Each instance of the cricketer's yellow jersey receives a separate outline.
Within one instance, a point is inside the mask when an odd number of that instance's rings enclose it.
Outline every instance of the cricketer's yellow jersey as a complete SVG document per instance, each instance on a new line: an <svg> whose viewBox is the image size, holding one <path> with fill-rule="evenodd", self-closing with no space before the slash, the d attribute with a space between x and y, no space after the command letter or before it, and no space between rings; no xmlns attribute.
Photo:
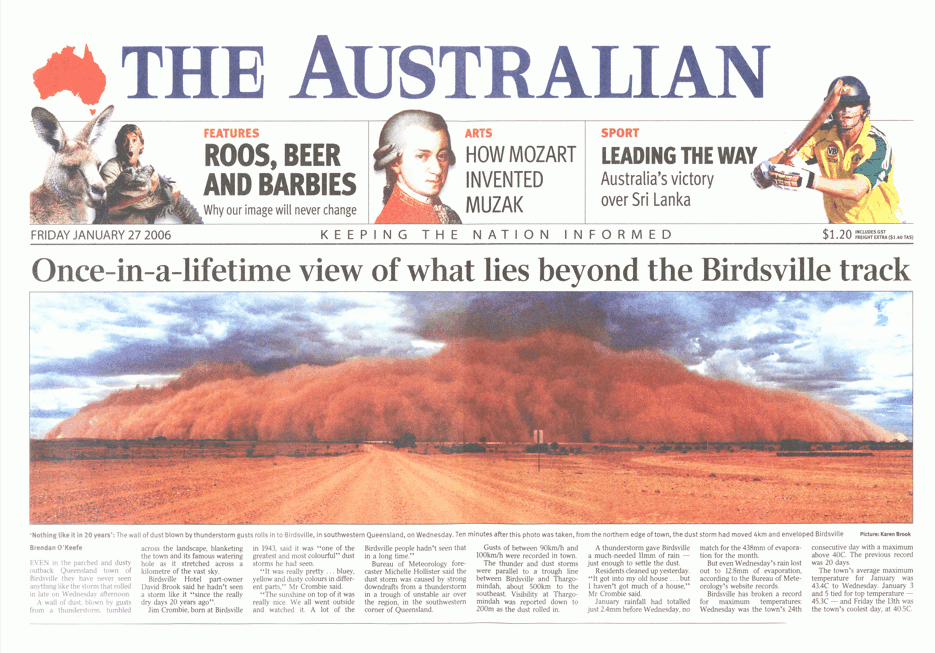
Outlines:
<svg viewBox="0 0 935 653"><path fill-rule="evenodd" d="M894 183L894 159L892 150L884 134L866 120L855 144L846 150L833 123L825 123L797 154L809 164L817 163L823 176L833 179L848 179L860 174L870 181L871 190L858 201L824 195L824 203L827 216L831 223L900 223L897 216L899 199Z"/></svg>

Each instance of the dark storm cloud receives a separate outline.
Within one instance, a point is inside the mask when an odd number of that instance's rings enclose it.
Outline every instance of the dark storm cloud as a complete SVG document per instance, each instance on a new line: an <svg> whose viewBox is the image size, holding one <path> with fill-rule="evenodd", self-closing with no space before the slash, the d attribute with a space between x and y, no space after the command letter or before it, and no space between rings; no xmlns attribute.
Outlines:
<svg viewBox="0 0 935 653"><path fill-rule="evenodd" d="M598 341L605 340L606 320L602 301L599 294L553 293L489 293L473 295L465 306L433 314L426 314L418 331L423 337L436 339L451 340L476 337L501 341L549 330L558 330L583 336Z"/></svg>
<svg viewBox="0 0 935 653"><path fill-rule="evenodd" d="M96 295L84 298L101 316L94 319L75 320L68 329L100 341L94 355L68 357L52 356L33 361L31 368L33 375L60 373L76 376L110 376L132 374L153 374L177 372L199 361L213 362L242 361L262 372L302 364L331 365L352 356L405 355L406 346L395 337L387 341L372 337L373 326L351 323L336 326L334 318L361 307L353 296L322 296L310 306L307 296L252 294L175 294L146 296L144 305L130 307L128 297Z"/></svg>
<svg viewBox="0 0 935 653"><path fill-rule="evenodd" d="M489 293L464 297L466 305L443 313L426 313L418 331L422 336L447 340L471 337L481 337L500 340L533 334L545 330L560 330L602 342L616 350L660 349L675 355L685 362L696 362L717 344L705 335L735 322L750 311L762 311L779 301L775 293L633 293ZM423 296L412 299L422 306L427 301ZM779 339L790 337L771 333L768 338Z"/></svg>
<svg viewBox="0 0 935 653"><path fill-rule="evenodd" d="M911 349L910 300L906 295L873 295L866 293L629 292L615 293L418 293L303 293L43 294L32 299L31 389L47 393L88 384L101 391L112 385L108 379L135 376L176 374L197 362L242 362L263 374L300 364L333 365L354 357L419 357L438 351L439 344L473 337L502 341L553 330L579 335L621 352L644 349L660 350L705 375L730 378L759 386L803 390L842 406L867 405L871 393L880 409L901 414L891 420L903 424L911 421L911 384L897 375L882 380L867 359L883 345ZM51 410L49 398L42 409Z"/></svg>

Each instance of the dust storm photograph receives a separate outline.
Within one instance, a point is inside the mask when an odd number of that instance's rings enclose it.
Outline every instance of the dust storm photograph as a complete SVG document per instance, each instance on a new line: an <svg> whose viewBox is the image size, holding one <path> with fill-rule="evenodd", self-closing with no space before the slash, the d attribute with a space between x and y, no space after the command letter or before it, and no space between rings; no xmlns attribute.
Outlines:
<svg viewBox="0 0 935 653"><path fill-rule="evenodd" d="M912 397L912 294L862 292L342 293L32 293L30 301L30 522L37 524L408 524L908 523L913 516Z"/></svg>

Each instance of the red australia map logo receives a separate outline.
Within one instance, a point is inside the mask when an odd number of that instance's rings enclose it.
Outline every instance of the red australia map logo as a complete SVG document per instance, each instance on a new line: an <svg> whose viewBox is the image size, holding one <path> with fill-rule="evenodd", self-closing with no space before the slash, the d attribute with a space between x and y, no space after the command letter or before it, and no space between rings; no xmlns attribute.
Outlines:
<svg viewBox="0 0 935 653"><path fill-rule="evenodd" d="M52 54L46 64L34 72L33 77L34 83L40 94L41 99L46 99L60 92L69 91L87 105L95 105L99 102L106 84L106 76L94 60L91 52L86 44L83 57L77 56L73 46L64 47L60 52ZM92 107L91 114L96 113Z"/></svg>

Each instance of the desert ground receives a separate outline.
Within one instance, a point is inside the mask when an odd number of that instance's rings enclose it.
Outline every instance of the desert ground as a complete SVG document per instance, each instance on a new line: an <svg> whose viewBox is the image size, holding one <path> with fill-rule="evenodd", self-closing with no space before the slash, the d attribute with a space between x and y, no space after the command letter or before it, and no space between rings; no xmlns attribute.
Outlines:
<svg viewBox="0 0 935 653"><path fill-rule="evenodd" d="M33 524L471 524L713 523L905 523L913 521L912 451L877 451L862 457L778 457L774 451L728 450L665 451L586 446L574 455L524 453L518 446L491 446L487 453L441 454L437 447L422 445L411 451L382 444L135 442L125 443L33 442L30 465L30 519Z"/></svg>

